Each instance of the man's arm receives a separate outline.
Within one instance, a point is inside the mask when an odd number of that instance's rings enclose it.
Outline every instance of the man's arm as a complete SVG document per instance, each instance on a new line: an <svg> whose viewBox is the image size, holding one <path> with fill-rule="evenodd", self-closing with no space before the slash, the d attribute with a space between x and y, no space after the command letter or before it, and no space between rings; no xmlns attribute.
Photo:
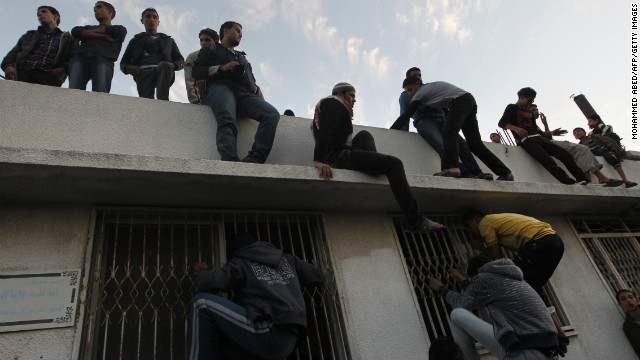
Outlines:
<svg viewBox="0 0 640 360"><path fill-rule="evenodd" d="M320 110L319 129L315 133L314 163L314 167L318 168L321 177L328 180L332 178L332 171L331 166L327 164L329 153L329 146L332 138L336 135L336 131L339 119L345 115L341 105L337 100L327 99L320 104Z"/></svg>
<svg viewBox="0 0 640 360"><path fill-rule="evenodd" d="M489 299L489 294L483 281L479 278L475 281L469 284L463 294L448 289L440 280L431 277L427 277L430 288L434 291L440 293L453 308L464 308L468 310L472 310L485 306Z"/></svg>
<svg viewBox="0 0 640 360"><path fill-rule="evenodd" d="M313 265L302 260L295 256L290 256L294 262L294 266L298 275L301 286L306 287L318 286L323 285L326 281L326 277L321 269Z"/></svg>
<svg viewBox="0 0 640 360"><path fill-rule="evenodd" d="M410 105L407 108L397 119L394 123L390 128L390 129L394 129L398 130L403 128L410 119L413 114L415 113L421 103L418 101L411 101Z"/></svg>
<svg viewBox="0 0 640 360"><path fill-rule="evenodd" d="M184 75L185 83L188 99L190 103L198 103L198 98L194 89L195 83L196 83L194 79L192 74L195 61L197 59L196 52L189 54L185 62L184 69Z"/></svg>
<svg viewBox="0 0 640 360"><path fill-rule="evenodd" d="M498 126L504 129L510 130L516 133L521 138L527 137L529 132L513 124L513 120L517 118L517 107L513 104L509 104L505 109L502 117L499 121Z"/></svg>
<svg viewBox="0 0 640 360"><path fill-rule="evenodd" d="M171 56L172 62L174 66L174 71L178 71L183 69L184 65L184 58L180 52L177 46L177 45L173 39L170 40L172 41Z"/></svg>
<svg viewBox="0 0 640 360"><path fill-rule="evenodd" d="M197 291L226 290L236 287L243 276L240 266L239 265L234 258L218 270L209 270L205 263L199 263L194 265L193 270L196 280Z"/></svg>
<svg viewBox="0 0 640 360"><path fill-rule="evenodd" d="M16 67L17 53L22 49L23 43L23 39L26 34L21 36L16 44L7 54L2 61L0 67L4 71L6 76L8 80L17 80L17 71Z"/></svg>

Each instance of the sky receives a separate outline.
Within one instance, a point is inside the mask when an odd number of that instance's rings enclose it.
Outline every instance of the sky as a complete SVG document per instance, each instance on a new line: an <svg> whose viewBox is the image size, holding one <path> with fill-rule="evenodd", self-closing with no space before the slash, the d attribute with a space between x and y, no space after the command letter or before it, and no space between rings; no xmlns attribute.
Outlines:
<svg viewBox="0 0 640 360"><path fill-rule="evenodd" d="M421 68L424 82L446 81L472 93L477 101L480 132L484 140L488 141L507 105L516 101L518 89L529 86L539 92L535 101L548 120L551 128L587 128L586 120L571 98L572 94L584 94L606 124L612 125L628 149L640 151L640 139L632 139L632 98L639 95L632 94L631 2L624 0L605 2L598 0L535 0L525 1L503 0L413 0L236 0L227 2L194 0L182 2L158 0L154 1L110 0L118 13L112 24L123 25L129 30L121 54L133 35L145 30L140 22L142 9L155 6L160 16L159 30L173 37L184 57L199 48L198 32L207 26L217 31L223 22L232 20L243 24L243 38L237 49L245 52L266 99L281 112L291 108L298 117L312 118L314 106L321 98L330 94L333 84L344 81L352 83L357 90L357 102L354 108L354 124L388 128L399 115L398 99L406 70L414 66ZM36 8L44 4L54 6L61 14L61 29L67 31L76 25L97 24L93 14L94 0L35 1L23 0L17 2L4 1L0 9L0 54L6 54L25 31L37 28ZM111 94L137 96L134 80L120 71L117 60ZM180 70L170 93L170 101L187 102L183 74ZM576 140L570 134L556 139Z"/></svg>

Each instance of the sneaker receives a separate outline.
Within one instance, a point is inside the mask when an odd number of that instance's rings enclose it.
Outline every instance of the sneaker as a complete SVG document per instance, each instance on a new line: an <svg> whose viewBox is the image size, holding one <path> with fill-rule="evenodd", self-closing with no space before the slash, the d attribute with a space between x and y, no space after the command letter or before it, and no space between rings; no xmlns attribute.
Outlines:
<svg viewBox="0 0 640 360"><path fill-rule="evenodd" d="M605 187L616 187L620 186L624 184L624 182L623 180L611 179L603 183Z"/></svg>
<svg viewBox="0 0 640 360"><path fill-rule="evenodd" d="M416 227L410 228L405 231L408 233L429 233L440 230L444 230L445 226L433 221L426 218L424 218L424 219L420 225Z"/></svg>
<svg viewBox="0 0 640 360"><path fill-rule="evenodd" d="M638 183L630 181L627 181L624 183L626 188L630 188L638 185Z"/></svg>
<svg viewBox="0 0 640 360"><path fill-rule="evenodd" d="M249 154L243 160L242 158L242 162L249 163L264 164L265 160L260 157L255 155Z"/></svg>

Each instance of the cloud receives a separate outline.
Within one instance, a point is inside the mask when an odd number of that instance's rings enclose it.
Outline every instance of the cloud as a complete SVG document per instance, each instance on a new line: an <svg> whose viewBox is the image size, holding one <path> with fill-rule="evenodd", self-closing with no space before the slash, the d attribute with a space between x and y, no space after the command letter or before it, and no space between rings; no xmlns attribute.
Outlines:
<svg viewBox="0 0 640 360"><path fill-rule="evenodd" d="M259 68L262 76L268 84L278 87L282 86L283 81L282 76L278 75L272 67L267 63L263 63L259 63Z"/></svg>
<svg viewBox="0 0 640 360"><path fill-rule="evenodd" d="M241 9L244 13L241 15L243 27L246 26L252 28L258 28L270 22L277 14L275 0L235 0L233 3L235 7Z"/></svg>
<svg viewBox="0 0 640 360"><path fill-rule="evenodd" d="M397 23L402 24L400 25L405 25L409 24L410 20L408 17L402 14L398 13L396 13L395 19Z"/></svg>

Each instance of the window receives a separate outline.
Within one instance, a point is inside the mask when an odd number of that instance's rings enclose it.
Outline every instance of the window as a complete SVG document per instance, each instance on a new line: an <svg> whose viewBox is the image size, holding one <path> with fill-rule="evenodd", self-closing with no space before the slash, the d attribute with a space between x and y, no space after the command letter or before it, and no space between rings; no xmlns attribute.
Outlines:
<svg viewBox="0 0 640 360"><path fill-rule="evenodd" d="M324 234L321 217L315 214L293 214L210 212L178 210L99 209L96 214L90 275L86 301L84 305L81 359L187 359L187 326L189 306L196 289L191 273L193 263L204 261L216 268L225 261L225 239L233 239L238 231L249 231L261 241L268 241L280 248L318 266L326 272L328 283L322 290L304 291L307 308L309 334L304 345L299 347L288 359L350 359L340 303Z"/></svg>
<svg viewBox="0 0 640 360"><path fill-rule="evenodd" d="M462 273L466 273L467 264L469 259L479 253L471 248L466 238L467 234L456 217L431 217L430 218L446 225L448 230L427 234L410 234L405 232L407 225L402 217L393 218L396 232L420 308L421 312L430 340L432 341L441 336L452 336L449 315L452 309L443 297L434 295L428 285L427 276L441 279L446 286L457 291L462 291L461 287L449 273L447 269L454 268L459 269ZM546 284L544 290L550 301L556 309L558 317L565 333L569 336L575 334L567 316L550 284ZM482 310L478 315L488 320L488 312ZM506 257L513 258L515 253L503 250Z"/></svg>
<svg viewBox="0 0 640 360"><path fill-rule="evenodd" d="M607 219L602 217L597 219L593 218L571 218L570 222L595 267L599 270L600 275L603 280L612 290L612 294L621 289L632 289L636 294L640 294L640 218L632 219Z"/></svg>

